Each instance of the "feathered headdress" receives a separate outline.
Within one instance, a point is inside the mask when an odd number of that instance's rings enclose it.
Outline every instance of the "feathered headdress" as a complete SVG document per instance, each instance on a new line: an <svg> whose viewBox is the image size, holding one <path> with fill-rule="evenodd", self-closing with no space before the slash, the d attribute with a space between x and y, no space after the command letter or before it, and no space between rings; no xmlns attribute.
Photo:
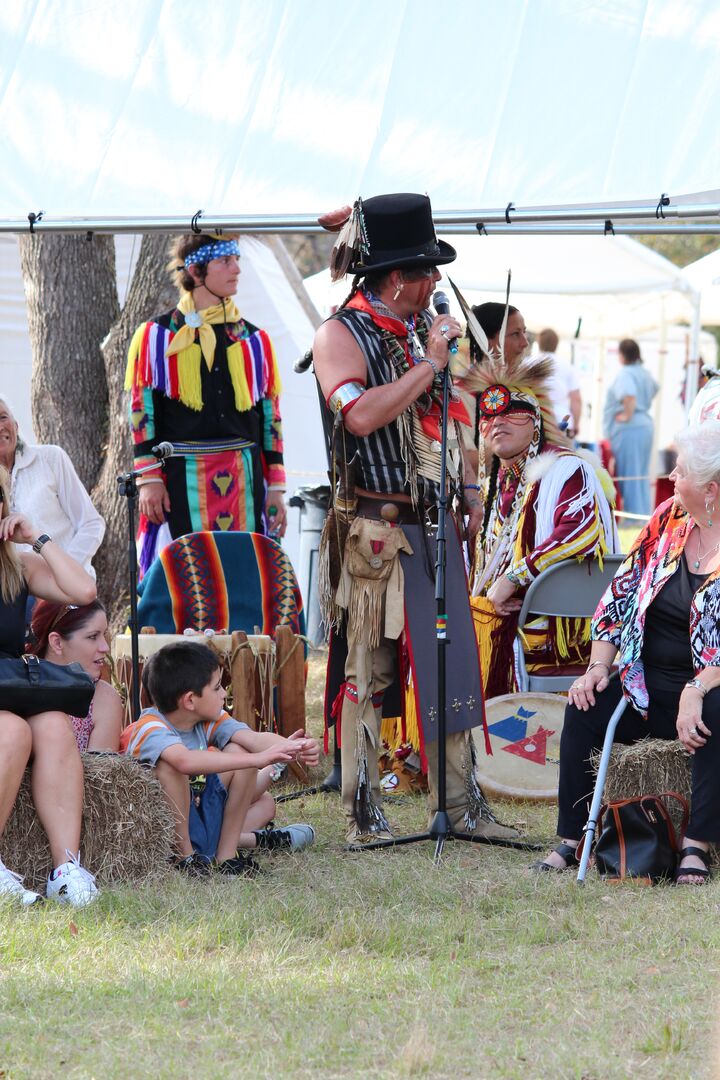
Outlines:
<svg viewBox="0 0 720 1080"><path fill-rule="evenodd" d="M481 416L487 418L520 409L533 412L536 418L536 431L533 443L536 454L541 439L558 446L569 448L573 445L558 425L549 395L549 383L553 369L553 361L546 357L521 357L510 364L504 357L504 340L508 317L510 281L512 276L508 273L505 314L499 335L498 350L491 350L485 332L457 286L450 280L466 320L468 336L478 349L471 349L465 371L456 373L462 380L463 389L477 397ZM483 357L482 362L474 362L472 356L478 353Z"/></svg>
<svg viewBox="0 0 720 1080"><path fill-rule="evenodd" d="M464 389L477 397L480 415L486 419L512 411L531 411L535 416L545 442L558 446L571 448L572 443L559 427L549 395L548 387L553 370L553 361L547 357L522 357L511 366L500 358L489 355L480 364L472 363L463 380Z"/></svg>

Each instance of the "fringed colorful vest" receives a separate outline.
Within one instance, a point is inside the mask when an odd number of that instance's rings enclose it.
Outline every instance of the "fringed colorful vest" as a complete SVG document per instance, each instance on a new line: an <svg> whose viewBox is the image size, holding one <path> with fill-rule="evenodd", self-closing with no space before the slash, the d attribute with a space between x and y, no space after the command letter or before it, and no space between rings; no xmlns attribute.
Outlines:
<svg viewBox="0 0 720 1080"><path fill-rule="evenodd" d="M196 411L200 411L203 406L201 387L201 367L203 356L199 340L199 329L195 330L195 340L188 346L173 354L168 353L176 334L186 324L184 315L176 309L167 328L154 321L147 322L138 327L130 344L125 382L126 391L137 391L147 388L158 391ZM227 342L227 361L234 392L236 409L240 412L248 410L264 398L277 398L281 390L279 370L274 348L267 333L241 321L224 326Z"/></svg>

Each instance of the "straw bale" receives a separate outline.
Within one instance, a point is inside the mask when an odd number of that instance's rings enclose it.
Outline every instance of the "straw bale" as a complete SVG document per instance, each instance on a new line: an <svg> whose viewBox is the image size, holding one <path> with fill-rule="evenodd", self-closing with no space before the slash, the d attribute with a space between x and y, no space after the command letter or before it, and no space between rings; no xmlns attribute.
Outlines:
<svg viewBox="0 0 720 1080"><path fill-rule="evenodd" d="M122 755L89 752L82 754L84 770L84 808L81 841L82 862L97 878L99 883L136 883L168 868L173 836L172 814L160 786L151 770ZM41 891L52 868L52 861L46 835L40 824L31 798L30 773L26 771L13 812L0 839L0 853L6 865L24 876L26 884Z"/></svg>
<svg viewBox="0 0 720 1080"><path fill-rule="evenodd" d="M690 801L691 789L691 757L678 740L664 740L647 738L630 745L615 744L612 751L604 791L604 801L617 801L641 795L675 791ZM667 800L666 804L677 830L681 823L682 813L675 800ZM592 763L596 771L599 763L600 753L593 755ZM714 846L715 860L718 860L718 850Z"/></svg>

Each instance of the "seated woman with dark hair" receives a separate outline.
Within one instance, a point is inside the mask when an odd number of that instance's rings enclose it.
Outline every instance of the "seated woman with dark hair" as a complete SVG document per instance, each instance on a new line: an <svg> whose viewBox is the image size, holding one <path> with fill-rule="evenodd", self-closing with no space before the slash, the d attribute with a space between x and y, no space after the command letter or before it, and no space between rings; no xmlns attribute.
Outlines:
<svg viewBox="0 0 720 1080"><path fill-rule="evenodd" d="M58 710L44 711L25 717L2 708L2 689L0 685L0 835L14 807L26 767L32 761L32 796L39 820L46 832L55 869L47 880L47 897L76 906L85 906L94 900L98 892L92 875L79 864L79 848L83 800L83 770L80 755L66 714ZM10 485L8 471L0 466L0 655L19 659L24 651L26 603L29 595L59 603L85 605L96 599L96 584L86 571L23 514L10 512ZM40 899L37 893L23 887L21 879L0 861L0 896L17 899L26 906ZM15 545L30 545L33 550L18 553Z"/></svg>
<svg viewBox="0 0 720 1080"><path fill-rule="evenodd" d="M698 885L708 880L709 846L720 839L720 537L720 421L710 421L677 435L678 461L671 477L675 485L675 497L658 508L603 596L593 621L591 658L587 671L571 686L561 741L558 832L563 842L533 869L559 872L577 866L576 850L587 818L587 803L595 785L590 761L593 751L601 747L610 717L624 695L628 706L617 728L615 741L628 744L647 736L679 740L692 756L692 809L676 878L677 884ZM620 679L609 678L616 656Z"/></svg>
<svg viewBox="0 0 720 1080"><path fill-rule="evenodd" d="M100 601L85 605L62 604L41 600L34 606L31 624L33 643L28 650L56 664L66 665L76 661L96 682L96 690L86 717L70 717L79 750L119 752L119 746L123 712L122 701L116 690L106 681L101 678L109 648L107 640L108 623L105 609Z"/></svg>

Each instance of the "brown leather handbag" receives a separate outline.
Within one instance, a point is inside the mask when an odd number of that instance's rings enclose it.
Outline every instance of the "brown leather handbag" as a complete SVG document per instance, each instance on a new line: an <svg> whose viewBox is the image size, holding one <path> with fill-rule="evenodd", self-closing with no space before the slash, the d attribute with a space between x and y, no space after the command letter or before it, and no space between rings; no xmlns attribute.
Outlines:
<svg viewBox="0 0 720 1080"><path fill-rule="evenodd" d="M678 861L681 840L685 833L689 816L688 801L677 792L664 792L657 795L647 795L604 804L601 808L598 820L598 838L595 848L596 869L603 878L610 881L623 881L631 879L637 883L653 884L673 877ZM665 802L668 798L676 800L682 809L682 822L679 839Z"/></svg>

